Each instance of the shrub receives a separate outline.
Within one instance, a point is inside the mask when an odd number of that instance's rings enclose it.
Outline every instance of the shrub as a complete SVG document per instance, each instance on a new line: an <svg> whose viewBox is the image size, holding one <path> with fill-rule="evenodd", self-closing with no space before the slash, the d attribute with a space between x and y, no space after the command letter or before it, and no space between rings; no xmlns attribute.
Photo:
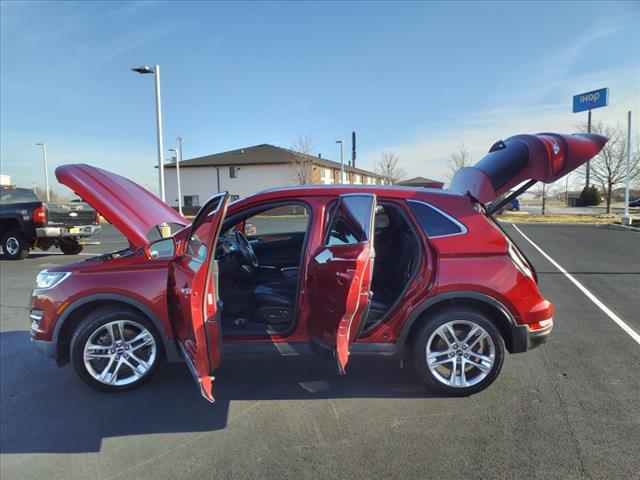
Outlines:
<svg viewBox="0 0 640 480"><path fill-rule="evenodd" d="M586 185L581 193L579 198L577 202L577 206L590 206L599 205L602 201L602 197L600 192L597 187L593 186L586 187Z"/></svg>

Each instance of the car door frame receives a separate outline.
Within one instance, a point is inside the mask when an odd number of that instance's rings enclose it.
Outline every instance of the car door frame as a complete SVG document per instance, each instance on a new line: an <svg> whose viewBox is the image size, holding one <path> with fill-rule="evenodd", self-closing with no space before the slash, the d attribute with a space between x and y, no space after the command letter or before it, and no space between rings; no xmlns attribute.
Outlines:
<svg viewBox="0 0 640 480"><path fill-rule="evenodd" d="M333 206L320 230L319 242L316 248L311 252L306 260L306 289L308 294L313 284L311 277L316 267L313 262L320 264L344 260L340 258L334 259L331 247L340 249L346 247L368 244L366 263L360 273L360 283L356 292L353 287L358 279L356 275L350 280L350 285L344 302L352 301L357 298L358 302L354 305L345 305L344 312L340 318L335 334L335 345L328 345L318 337L318 325L314 323L314 310L309 309L307 321L309 328L309 343L312 350L320 356L335 358L338 373L342 375L346 373L345 368L348 361L351 346L357 337L363 325L371 299L371 283L375 258L374 231L375 209L377 202L376 194L369 192L342 193L325 202L328 210ZM328 232L339 210L342 199L355 196L369 196L373 198L369 222L368 240L355 243L340 245L327 245ZM319 261L318 257L327 251L332 254L323 261ZM366 305L360 304L366 294ZM335 272L338 278L344 278L339 272ZM363 287L367 287L365 292L361 291ZM363 285L366 279L367 284Z"/></svg>
<svg viewBox="0 0 640 480"><path fill-rule="evenodd" d="M224 221L229 197L228 192L222 192L213 196L205 203L196 216L185 239L180 256L175 261L183 261L194 230L202 225L202 216L217 215L212 221L212 227L209 233L209 246L206 256L198 270L194 272L191 282L189 305L190 309L189 330L195 340L180 338L180 332L176 332L176 342L182 355L204 398L213 403L213 388L214 372L219 366L222 353L222 334L219 323L220 308L217 287L217 262L215 258L216 244ZM211 213L206 212L217 200L217 205ZM214 275L210 275L213 269Z"/></svg>

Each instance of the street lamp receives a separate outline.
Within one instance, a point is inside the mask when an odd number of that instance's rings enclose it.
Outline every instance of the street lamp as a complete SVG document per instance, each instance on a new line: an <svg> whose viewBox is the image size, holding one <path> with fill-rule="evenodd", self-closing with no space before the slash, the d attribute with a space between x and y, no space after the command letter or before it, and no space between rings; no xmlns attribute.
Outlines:
<svg viewBox="0 0 640 480"><path fill-rule="evenodd" d="M157 129L158 164L159 172L159 191L162 201L165 201L164 174L163 149L162 126L161 100L160 87L160 65L156 65L153 67L143 66L131 68L132 71L141 74L155 74L156 111Z"/></svg>
<svg viewBox="0 0 640 480"><path fill-rule="evenodd" d="M341 183L344 184L345 182L344 162L343 159L343 140L338 140L334 143L336 143L340 145L340 153L341 173Z"/></svg>
<svg viewBox="0 0 640 480"><path fill-rule="evenodd" d="M45 187L46 197L46 201L50 201L49 181L48 176L48 166L46 148L46 143L39 143L35 144L38 146L42 146L43 154L44 169Z"/></svg>
<svg viewBox="0 0 640 480"><path fill-rule="evenodd" d="M179 149L171 148L167 150L175 154L174 160L175 158L176 169L177 183L178 205L178 210L181 216L182 214L182 202L181 189L180 172L179 168L181 160L182 160L181 156L181 152Z"/></svg>

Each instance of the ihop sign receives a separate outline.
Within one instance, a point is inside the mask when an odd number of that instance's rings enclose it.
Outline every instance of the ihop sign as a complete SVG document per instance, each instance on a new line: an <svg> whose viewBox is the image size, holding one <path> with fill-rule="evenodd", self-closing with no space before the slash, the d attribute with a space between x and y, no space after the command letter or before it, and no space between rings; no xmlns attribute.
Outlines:
<svg viewBox="0 0 640 480"><path fill-rule="evenodd" d="M598 90L588 92L576 95L573 98L573 113L585 111L597 108L608 106L608 98L609 88L603 88Z"/></svg>

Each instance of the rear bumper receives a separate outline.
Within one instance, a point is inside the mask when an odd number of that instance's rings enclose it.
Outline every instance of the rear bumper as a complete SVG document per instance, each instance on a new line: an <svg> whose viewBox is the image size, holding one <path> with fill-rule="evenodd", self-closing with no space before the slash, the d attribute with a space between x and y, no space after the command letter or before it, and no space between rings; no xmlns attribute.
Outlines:
<svg viewBox="0 0 640 480"><path fill-rule="evenodd" d="M88 237L96 234L101 230L101 226L95 225L84 225L86 226L64 227L46 227L36 228L36 236L39 238L49 238L72 237Z"/></svg>
<svg viewBox="0 0 640 480"><path fill-rule="evenodd" d="M512 327L512 353L518 353L530 350L546 342L553 328L553 320L551 319L551 324L544 328L532 330L528 325L520 325Z"/></svg>

